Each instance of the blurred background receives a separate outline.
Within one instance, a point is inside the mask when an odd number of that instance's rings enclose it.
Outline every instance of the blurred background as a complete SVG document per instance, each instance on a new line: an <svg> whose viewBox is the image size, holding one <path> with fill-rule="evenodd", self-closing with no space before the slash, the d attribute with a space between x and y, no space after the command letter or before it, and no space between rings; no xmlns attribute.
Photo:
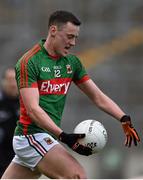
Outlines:
<svg viewBox="0 0 143 180"><path fill-rule="evenodd" d="M67 98L67 104L65 108L62 123L62 128L67 132L72 132L75 126L81 121L88 119L95 119L103 123L108 133L108 141L104 150L97 154L87 157L83 157L75 153L71 152L81 163L85 168L89 178L99 178L104 179L143 178L143 147L142 143L143 133L143 113L142 109L143 95L143 59L142 61L143 53L143 1L141 0L82 0L29 0L0 0L0 52L1 56L0 61L0 76L5 68L15 65L16 61L30 48L42 38L46 38L47 34L48 17L54 10L67 10L72 12L78 16L82 22L81 31L77 46L73 50L81 59L89 74L98 86L122 108L126 113L131 115L133 123L141 138L141 144L137 147L128 148L124 147L124 135L120 123L110 116L99 110L89 101L87 97L78 90L75 85L71 86L70 92Z"/></svg>

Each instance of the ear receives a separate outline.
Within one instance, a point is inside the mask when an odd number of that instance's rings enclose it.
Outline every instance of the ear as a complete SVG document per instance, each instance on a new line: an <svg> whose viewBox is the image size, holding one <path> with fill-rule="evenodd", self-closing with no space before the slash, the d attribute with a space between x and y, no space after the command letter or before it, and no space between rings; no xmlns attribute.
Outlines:
<svg viewBox="0 0 143 180"><path fill-rule="evenodd" d="M57 26L53 25L52 25L49 30L50 30L51 37L52 35L54 38L57 32Z"/></svg>

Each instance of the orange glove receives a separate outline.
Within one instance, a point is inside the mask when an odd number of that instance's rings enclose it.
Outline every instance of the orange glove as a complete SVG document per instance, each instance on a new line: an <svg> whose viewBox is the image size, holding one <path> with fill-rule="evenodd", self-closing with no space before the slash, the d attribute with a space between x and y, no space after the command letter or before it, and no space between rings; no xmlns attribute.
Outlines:
<svg viewBox="0 0 143 180"><path fill-rule="evenodd" d="M140 139L137 132L132 125L130 116L125 115L121 118L120 122L121 121L124 132L126 136L125 142L125 146L131 147L132 142L134 142L134 145L137 146L137 143L140 142Z"/></svg>

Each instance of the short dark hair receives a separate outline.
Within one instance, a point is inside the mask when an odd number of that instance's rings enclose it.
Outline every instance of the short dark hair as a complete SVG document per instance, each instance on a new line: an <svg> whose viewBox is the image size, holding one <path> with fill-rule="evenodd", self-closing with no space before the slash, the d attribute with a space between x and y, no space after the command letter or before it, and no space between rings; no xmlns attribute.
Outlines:
<svg viewBox="0 0 143 180"><path fill-rule="evenodd" d="M75 25L80 26L81 24L80 20L74 15L70 12L59 10L61 11L56 11L53 13L51 15L49 19L49 22L48 27L52 26L50 25L55 25L59 26L68 23L66 22L70 22Z"/></svg>

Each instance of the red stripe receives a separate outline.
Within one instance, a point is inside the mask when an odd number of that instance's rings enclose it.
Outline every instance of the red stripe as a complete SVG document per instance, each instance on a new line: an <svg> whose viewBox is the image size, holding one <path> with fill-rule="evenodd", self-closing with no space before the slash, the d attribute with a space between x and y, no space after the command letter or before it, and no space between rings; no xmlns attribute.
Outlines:
<svg viewBox="0 0 143 180"><path fill-rule="evenodd" d="M38 44L34 46L29 52L24 55L22 61L21 59L20 75L20 88L27 87L28 87L28 77L27 64L29 59L41 49L39 45ZM23 132L26 136L28 129L28 125L31 124L32 121L30 117L28 116L27 115L26 109L23 102L21 96L20 99L20 121L23 125Z"/></svg>
<svg viewBox="0 0 143 180"><path fill-rule="evenodd" d="M23 131L24 135L27 135L28 127L29 123L30 125L32 121L29 116L27 116L26 108L25 108L21 95L20 96L20 123L22 123L23 127Z"/></svg>
<svg viewBox="0 0 143 180"><path fill-rule="evenodd" d="M29 56L26 57L26 69L25 67L26 73L25 71L26 79L26 87L28 87L28 77L27 64L30 58L40 50L42 48L38 45L40 44L35 45L31 50L31 54L30 52Z"/></svg>
<svg viewBox="0 0 143 180"><path fill-rule="evenodd" d="M38 84L39 83L35 82L31 84L31 88L38 88Z"/></svg>
<svg viewBox="0 0 143 180"><path fill-rule="evenodd" d="M23 127L24 125L23 130L23 134L26 135L27 135L28 129L28 125L25 125L24 123Z"/></svg>
<svg viewBox="0 0 143 180"><path fill-rule="evenodd" d="M86 81L90 79L91 78L87 75L83 76L80 80L75 81L74 80L75 84L77 84L77 85Z"/></svg>
<svg viewBox="0 0 143 180"><path fill-rule="evenodd" d="M27 53L26 54L21 61L21 75L20 73L21 76L20 83L21 81L20 86L21 84L20 88L24 87L28 87L28 77L27 64L30 58L35 54L42 48L37 44L38 45L36 45ZM24 84L25 83L27 84Z"/></svg>
<svg viewBox="0 0 143 180"><path fill-rule="evenodd" d="M23 87L23 84L24 84L24 63L23 62L21 63L21 67L20 67L20 87ZM23 60L22 60L23 61Z"/></svg>
<svg viewBox="0 0 143 180"><path fill-rule="evenodd" d="M42 155L43 153L43 157L46 153L47 152L43 150L40 146L32 137L33 136L29 136L29 140L30 139L32 143L35 147L36 148L41 152Z"/></svg>

